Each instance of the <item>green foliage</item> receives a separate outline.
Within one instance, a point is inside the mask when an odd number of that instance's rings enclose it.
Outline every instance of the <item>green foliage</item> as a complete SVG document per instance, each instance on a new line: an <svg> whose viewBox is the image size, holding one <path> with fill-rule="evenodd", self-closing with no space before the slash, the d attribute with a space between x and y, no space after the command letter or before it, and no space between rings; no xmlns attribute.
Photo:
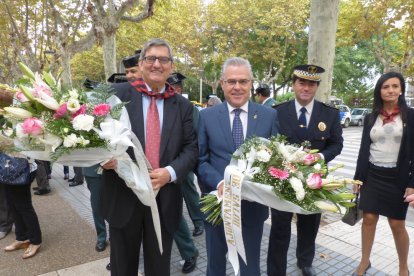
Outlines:
<svg viewBox="0 0 414 276"><path fill-rule="evenodd" d="M293 92L289 92L282 95L278 95L276 98L276 102L278 103L281 103L295 99L295 94Z"/></svg>

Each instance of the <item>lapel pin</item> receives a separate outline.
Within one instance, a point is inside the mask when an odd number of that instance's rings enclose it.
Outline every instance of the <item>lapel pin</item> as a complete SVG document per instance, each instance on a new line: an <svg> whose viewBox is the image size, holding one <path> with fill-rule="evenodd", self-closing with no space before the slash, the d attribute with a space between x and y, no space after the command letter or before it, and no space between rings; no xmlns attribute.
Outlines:
<svg viewBox="0 0 414 276"><path fill-rule="evenodd" d="M326 129L326 124L323 122L319 122L318 127L319 130L321 131L325 131Z"/></svg>
<svg viewBox="0 0 414 276"><path fill-rule="evenodd" d="M257 114L254 114L253 117L254 120L258 119L257 118Z"/></svg>

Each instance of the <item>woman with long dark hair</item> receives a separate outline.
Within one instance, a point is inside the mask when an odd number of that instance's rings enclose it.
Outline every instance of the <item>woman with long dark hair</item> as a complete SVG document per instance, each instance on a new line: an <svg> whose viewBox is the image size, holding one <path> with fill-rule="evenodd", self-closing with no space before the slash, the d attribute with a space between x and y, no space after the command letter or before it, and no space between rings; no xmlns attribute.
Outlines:
<svg viewBox="0 0 414 276"><path fill-rule="evenodd" d="M377 81L374 92L373 112L366 117L364 125L360 149L354 178L363 182L360 192L360 200L359 207L363 212L363 219L361 231L362 243L362 255L360 263L353 275L364 275L371 265L369 260L375 236L376 226L380 215L387 217L394 239L399 260L399 275L408 275L408 267L407 262L409 247L409 238L405 225L405 221L408 205L404 200L406 196L414 193L414 171L411 164L413 160L414 144L414 110L408 107L405 100L405 82L403 77L400 73L390 72L382 75Z"/></svg>

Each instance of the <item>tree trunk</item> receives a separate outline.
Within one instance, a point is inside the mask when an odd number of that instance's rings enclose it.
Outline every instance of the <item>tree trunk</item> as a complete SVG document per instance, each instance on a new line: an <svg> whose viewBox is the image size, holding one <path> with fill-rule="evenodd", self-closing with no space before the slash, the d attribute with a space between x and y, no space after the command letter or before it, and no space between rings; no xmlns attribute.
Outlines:
<svg viewBox="0 0 414 276"><path fill-rule="evenodd" d="M321 79L322 79L316 95L316 99L323 102L329 102L331 92L334 60L335 56L335 44L339 7L339 0L311 0L310 23L308 53L308 62L322 67L326 70Z"/></svg>
<svg viewBox="0 0 414 276"><path fill-rule="evenodd" d="M106 79L108 79L112 74L117 72L116 57L116 33L114 32L110 32L112 33L108 33L104 34L103 39L103 56L105 72Z"/></svg>
<svg viewBox="0 0 414 276"><path fill-rule="evenodd" d="M71 56L68 52L63 50L62 52L61 50L62 55L61 56L61 66L63 67L62 76L62 85L63 85L68 88L72 88L71 66L70 64L71 60Z"/></svg>

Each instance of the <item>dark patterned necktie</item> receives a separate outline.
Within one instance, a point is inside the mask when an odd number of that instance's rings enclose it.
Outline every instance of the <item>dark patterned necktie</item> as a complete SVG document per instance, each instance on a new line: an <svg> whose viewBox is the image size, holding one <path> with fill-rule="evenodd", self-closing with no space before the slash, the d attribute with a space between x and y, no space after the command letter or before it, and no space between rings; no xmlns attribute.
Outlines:
<svg viewBox="0 0 414 276"><path fill-rule="evenodd" d="M234 144L236 149L242 144L243 144L244 139L242 122L241 121L240 117L241 109L235 109L233 110L234 114L233 124L232 131L232 135Z"/></svg>
<svg viewBox="0 0 414 276"><path fill-rule="evenodd" d="M304 107L303 107L300 109L301 113L298 120L299 126L299 133L300 139L304 139L306 137L307 129L306 115L307 109Z"/></svg>

